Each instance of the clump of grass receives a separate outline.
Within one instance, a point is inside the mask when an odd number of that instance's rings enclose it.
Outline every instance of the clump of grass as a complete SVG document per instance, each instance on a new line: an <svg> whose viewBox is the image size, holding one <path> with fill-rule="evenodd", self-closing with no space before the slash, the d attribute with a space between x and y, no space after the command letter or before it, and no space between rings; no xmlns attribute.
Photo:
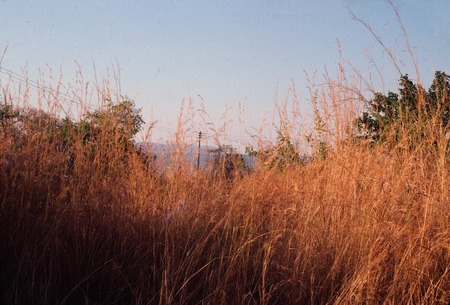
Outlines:
<svg viewBox="0 0 450 305"><path fill-rule="evenodd" d="M384 145L374 145L354 136L354 122L359 113L360 91L341 66L337 81L326 77L326 86L319 91L311 90L316 125L311 132L312 151L299 152L297 139L289 137L289 152L311 154L301 162L280 162L281 166L257 166L253 172L231 177L194 169L193 163L183 157L189 140L183 139L191 123L191 113L180 115L178 131L175 136L174 161L163 175L152 167L151 161L121 136L123 131L108 123L97 130L93 139L88 140L78 119L63 127L59 108L60 102L52 98L47 109L33 110L19 102L27 99L27 89L23 95L3 90L11 116L2 116L0 131L0 303L8 304L447 304L450 299L450 226L448 137L437 136L432 124L426 125L419 139L405 125L399 125L403 140L399 142L389 137ZM292 115L284 104L279 110L283 135L296 135L299 106L294 104ZM98 95L100 105L112 90L101 88ZM275 150L278 154L274 160L280 160L286 151ZM37 99L44 99L44 92L38 92Z"/></svg>
<svg viewBox="0 0 450 305"><path fill-rule="evenodd" d="M342 132L332 132L334 138L325 158L311 159L304 164L290 165L283 169L258 167L251 173L231 180L181 167L190 165L183 161L170 175L160 176L146 166L138 152L111 145L109 132L97 134L96 143L88 144L74 132L69 150L63 149L52 127L58 124L54 115L36 111L26 123L5 125L1 129L2 172L1 177L0 241L2 248L0 253L1 301L6 304L297 304L378 304L383 303L432 304L448 302L450 287L449 163L444 149L430 150L426 142L413 150L374 148L364 143L345 140L345 126L341 123ZM69 180L65 178L70 153L76 156ZM339 91L333 91L333 99L341 99ZM443 137L436 147L447 147ZM23 131L11 132L20 127Z"/></svg>

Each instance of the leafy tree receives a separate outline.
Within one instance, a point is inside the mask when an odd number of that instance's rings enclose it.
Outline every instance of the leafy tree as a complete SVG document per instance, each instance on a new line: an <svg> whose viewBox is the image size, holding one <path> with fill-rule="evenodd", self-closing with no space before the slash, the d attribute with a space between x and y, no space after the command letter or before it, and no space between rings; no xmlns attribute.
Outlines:
<svg viewBox="0 0 450 305"><path fill-rule="evenodd" d="M140 131L144 122L140 113L140 109L136 109L134 102L126 97L123 97L121 101L114 103L110 102L106 108L92 112L87 114L83 120L72 124L68 121L69 138L81 140L85 147L83 154L85 162L93 162L93 166L97 167L97 172L106 174L115 171L125 173L129 168L128 164L129 162L130 153L137 153L137 149L133 139L136 134Z"/></svg>
<svg viewBox="0 0 450 305"><path fill-rule="evenodd" d="M0 161L2 172L0 176L0 183L7 185L9 176L14 177L15 184L22 185L33 184L24 195L33 203L33 211L39 211L50 202L72 202L72 196L75 192L78 198L84 198L89 192L90 183L97 181L106 182L103 178L120 180L130 169L130 162L137 160L136 156L141 159L144 165L145 159L138 154L133 138L142 126L143 122L140 112L131 100L124 98L116 103L111 103L104 109L87 114L81 121L75 121L68 117L62 119L51 113L32 108L14 108L7 104L0 104L0 143L4 144ZM72 188L78 190L72 193ZM81 175L84 179L78 179Z"/></svg>
<svg viewBox="0 0 450 305"><path fill-rule="evenodd" d="M314 128L315 134L311 133L306 137L306 141L311 144L312 152L312 158L315 159L326 160L329 150L328 145L326 141L326 125L319 110L317 103L317 92L315 92L313 96L312 102L314 118Z"/></svg>
<svg viewBox="0 0 450 305"><path fill-rule="evenodd" d="M97 138L99 134L105 135L107 139L115 141L117 143L124 144L132 142L133 138L141 129L144 122L140 113L140 109L136 109L133 101L126 97L123 97L121 102L115 103L110 102L105 110L98 110L92 113L89 113L84 121L81 121L78 127L80 132L88 138Z"/></svg>
<svg viewBox="0 0 450 305"><path fill-rule="evenodd" d="M6 104L2 104L4 105L0 105L0 123L2 128L4 128L12 123L12 121L13 121L18 118L19 114L20 113L11 106L12 105Z"/></svg>
<svg viewBox="0 0 450 305"><path fill-rule="evenodd" d="M37 145L47 145L49 144L56 149L60 149L63 144L63 140L60 134L61 124L62 126L61 120L53 114L44 111L40 109L28 108L30 109L21 109L19 113L17 125L20 126L20 136L23 141L33 141Z"/></svg>
<svg viewBox="0 0 450 305"><path fill-rule="evenodd" d="M249 167L242 154L237 153L233 147L229 145L221 145L216 149L210 150L209 153L213 155L212 163L213 167L213 173L221 177L225 177L226 179L231 180L237 177L249 172Z"/></svg>
<svg viewBox="0 0 450 305"><path fill-rule="evenodd" d="M263 166L270 168L275 168L283 172L286 166L294 164L303 164L304 159L300 155L297 150L288 132L282 132L279 128L277 131L277 137L276 144L268 149L256 150L250 147L246 147L246 153L251 156L255 157L262 161Z"/></svg>
<svg viewBox="0 0 450 305"><path fill-rule="evenodd" d="M434 78L433 82L428 91L428 102L429 106L428 112L432 113L434 112L437 116L437 118L443 128L448 129L450 122L450 82L449 84L450 77L443 72L437 71Z"/></svg>
<svg viewBox="0 0 450 305"><path fill-rule="evenodd" d="M11 105L7 104L0 104L0 125L2 133L7 134L7 133L11 133L16 135L19 133L17 128L16 128L15 124L18 120L19 116L19 111L13 108Z"/></svg>
<svg viewBox="0 0 450 305"><path fill-rule="evenodd" d="M448 130L450 119L450 93L449 76L443 72L437 71L432 84L428 91L424 90L421 86L412 82L407 75L401 76L399 83L399 93L394 93L389 91L387 95L376 93L373 99L368 102L367 109L357 121L358 138L363 138L370 139L372 143L382 143L388 140L396 142L400 141L403 137L405 131L414 138L420 140L423 136L426 123L434 123L436 127L442 128Z"/></svg>

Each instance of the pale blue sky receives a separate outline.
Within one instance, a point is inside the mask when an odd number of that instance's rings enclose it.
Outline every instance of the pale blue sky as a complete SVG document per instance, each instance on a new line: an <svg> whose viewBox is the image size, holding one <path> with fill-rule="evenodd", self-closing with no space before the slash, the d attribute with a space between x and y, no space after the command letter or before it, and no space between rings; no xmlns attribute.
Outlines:
<svg viewBox="0 0 450 305"><path fill-rule="evenodd" d="M84 0L76 1L48 0L44 1L0 0L0 49L9 48L1 66L19 73L26 65L31 78L37 76L39 69L46 70L47 65L56 70L62 69L67 82L75 80L76 62L81 65L86 79L93 80L93 61L99 75L119 62L122 92L133 99L143 110L145 121L158 120L159 136L164 137L164 128L175 128L182 98L192 97L196 109L200 103L199 94L204 98L206 109L214 121L218 121L227 104L230 108L229 117L237 124L238 102L244 104L245 129L258 128L262 119L273 108L275 92L283 99L292 79L300 91L307 95L304 70L311 73L317 68L320 76L326 70L334 75L339 56L336 38L340 41L343 57L364 73L374 72L372 63L363 55L368 49L379 66L384 69L384 78L390 90L394 90L398 78L381 47L361 24L352 19L349 9L368 22L382 39L407 65L402 72L414 73L399 26L387 0L310 0L188 1L154 1ZM423 80L428 87L434 69L450 72L448 53L450 49L450 0L396 0L396 5L404 23L419 63ZM238 129L234 127L230 132L236 134Z"/></svg>

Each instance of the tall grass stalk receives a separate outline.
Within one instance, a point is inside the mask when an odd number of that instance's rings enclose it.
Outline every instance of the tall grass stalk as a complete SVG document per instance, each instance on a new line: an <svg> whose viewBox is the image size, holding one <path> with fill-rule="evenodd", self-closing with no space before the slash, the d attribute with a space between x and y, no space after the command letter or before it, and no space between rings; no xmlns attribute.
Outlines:
<svg viewBox="0 0 450 305"><path fill-rule="evenodd" d="M363 101L358 78L347 77L343 64L335 81L328 76L318 90L311 89L311 99L321 123L320 130L298 130L303 117L295 87L291 92L295 104L288 108L289 100L277 110L285 133L295 135L314 134L328 145L326 157L278 168L256 167L251 174L237 175L232 179L202 171L194 171L193 162L184 159L189 130L195 134L191 103L182 108L175 137L174 162L164 175L152 169L137 150L121 145L111 129L104 128L95 141L87 142L74 127L69 129L70 144L63 144L58 136L59 117L72 113L82 116L83 109L90 109L94 96L100 106L113 97L106 81L89 94L79 72L80 102L74 112L62 111L63 98L49 94L47 87L25 87L13 92L13 86L6 83L2 89L4 103L21 110L24 119L17 123L16 118L2 120L0 133L0 304L448 304L450 300L450 220L449 139L445 132L437 133L432 119L426 122L420 143L408 126L401 126L403 140L376 146L354 139L354 122ZM28 107L29 96L34 96L42 110ZM67 174L70 157L75 156L69 179Z"/></svg>

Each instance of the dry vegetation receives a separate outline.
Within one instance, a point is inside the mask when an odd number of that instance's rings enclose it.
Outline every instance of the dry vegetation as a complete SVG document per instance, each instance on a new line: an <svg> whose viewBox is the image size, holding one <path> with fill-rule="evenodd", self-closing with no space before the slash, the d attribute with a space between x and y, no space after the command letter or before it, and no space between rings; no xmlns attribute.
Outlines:
<svg viewBox="0 0 450 305"><path fill-rule="evenodd" d="M257 149L263 157L253 172L240 175L227 175L194 170L194 164L182 158L188 140L183 138L192 122L180 115L179 128L174 140L176 157L162 175L151 167L151 162L129 141L134 122L117 123L117 116L92 115L96 123L86 130L86 112L94 95L102 105L114 96L107 81L97 85L97 92L90 92L80 73L75 85L81 88L77 93L80 99L79 119L63 122L60 118L71 113L62 111L65 97L49 92L57 92L64 86L41 86L28 82L20 82L16 92L11 83L3 84L0 135L0 304L375 304L450 304L450 167L448 125L442 128L437 117L427 112L415 126L401 122L393 126L394 134L385 133L383 142L376 145L356 136L355 121L361 114L363 80L347 79L343 66L339 66L339 75L335 81L325 76L326 86L316 87L310 79L314 127L309 132L301 123L300 103L294 89L284 104L278 107L281 142L272 150L263 145ZM304 141L306 135L313 150L308 150L292 137L298 133ZM280 154L300 153L286 162L280 162ZM297 158L305 152L312 155L307 159ZM425 103L424 96L418 93L419 103ZM37 105L38 110L28 107L29 102Z"/></svg>
<svg viewBox="0 0 450 305"><path fill-rule="evenodd" d="M355 141L350 136L356 90L343 77L315 95L316 106L328 117L319 134L329 145L326 158L316 158L304 164L285 165L283 169L259 167L250 174L229 179L202 171L193 171L192 166L182 162L162 177L145 164L137 151L123 146L114 131L104 128L93 141L87 141L73 129L69 144L64 144L58 136L58 124L49 113L28 110L27 120L19 124L4 119L0 131L0 284L0 303L5 304L448 304L450 300L450 218L448 138L437 135L434 128L412 149L402 144L372 146L363 141ZM3 88L5 102L18 107L22 98ZM70 155L76 156L70 178L66 178ZM282 110L284 121L290 115ZM282 126L297 127L285 121Z"/></svg>

